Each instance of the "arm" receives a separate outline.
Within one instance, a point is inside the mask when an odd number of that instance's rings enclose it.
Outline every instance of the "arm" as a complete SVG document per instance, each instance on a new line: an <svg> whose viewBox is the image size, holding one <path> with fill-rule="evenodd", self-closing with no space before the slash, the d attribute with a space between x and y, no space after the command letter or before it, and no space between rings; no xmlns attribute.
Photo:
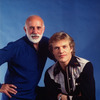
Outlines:
<svg viewBox="0 0 100 100"><path fill-rule="evenodd" d="M57 100L57 97L60 92L61 94L60 85L54 82L55 81L51 79L47 71L46 70L44 81L47 91L48 97L49 100Z"/></svg>
<svg viewBox="0 0 100 100"><path fill-rule="evenodd" d="M9 43L7 46L1 49L0 50L0 65L1 65L6 62L10 61L14 55L14 53L15 49L13 48L15 48L13 44L14 43ZM0 84L0 92L3 93L4 93L11 98L11 97L10 93L15 94L18 92L15 90L17 87L11 84Z"/></svg>
<svg viewBox="0 0 100 100"><path fill-rule="evenodd" d="M14 85L12 84L2 84L1 89L0 87L0 92L3 93L5 93L9 98L13 97L10 95L10 93L15 94L18 92L14 89L18 88Z"/></svg>
<svg viewBox="0 0 100 100"><path fill-rule="evenodd" d="M48 57L52 60L56 61L56 60L53 55L49 50L49 46L48 48L49 44L48 41L49 43L49 38L45 37L44 36L40 42L40 46L39 44L40 48L43 48L41 49L42 53L44 52L47 56Z"/></svg>
<svg viewBox="0 0 100 100"><path fill-rule="evenodd" d="M79 96L75 96L74 95L73 100L95 100L95 83L93 73L93 67L91 63L90 62L86 64L84 68L82 73L81 74L79 79L80 83L81 95Z"/></svg>
<svg viewBox="0 0 100 100"><path fill-rule="evenodd" d="M7 46L1 49L0 50L0 65L1 65L6 62L10 61L11 59L14 55L14 53L16 49L14 45L14 43L9 43Z"/></svg>

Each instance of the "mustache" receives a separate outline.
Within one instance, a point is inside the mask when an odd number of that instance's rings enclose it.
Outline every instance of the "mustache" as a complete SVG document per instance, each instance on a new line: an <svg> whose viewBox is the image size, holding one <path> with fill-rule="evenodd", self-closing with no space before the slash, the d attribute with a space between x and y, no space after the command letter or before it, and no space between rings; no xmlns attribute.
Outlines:
<svg viewBox="0 0 100 100"><path fill-rule="evenodd" d="M31 34L31 36L42 36L39 34L33 34L35 33Z"/></svg>

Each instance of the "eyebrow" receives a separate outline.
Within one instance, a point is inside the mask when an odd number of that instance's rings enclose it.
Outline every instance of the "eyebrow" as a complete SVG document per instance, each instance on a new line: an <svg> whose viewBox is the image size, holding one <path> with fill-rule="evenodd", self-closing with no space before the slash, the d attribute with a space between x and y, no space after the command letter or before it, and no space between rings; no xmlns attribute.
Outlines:
<svg viewBox="0 0 100 100"><path fill-rule="evenodd" d="M34 28L36 26L29 26L30 28ZM37 26L37 28L41 28L41 26Z"/></svg>

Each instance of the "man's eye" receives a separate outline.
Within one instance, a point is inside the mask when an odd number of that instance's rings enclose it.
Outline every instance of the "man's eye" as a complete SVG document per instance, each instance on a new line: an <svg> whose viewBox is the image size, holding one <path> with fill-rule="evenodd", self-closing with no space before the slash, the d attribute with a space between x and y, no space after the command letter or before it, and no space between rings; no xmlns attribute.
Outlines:
<svg viewBox="0 0 100 100"><path fill-rule="evenodd" d="M60 48L58 47L53 48L56 50Z"/></svg>
<svg viewBox="0 0 100 100"><path fill-rule="evenodd" d="M63 48L67 48L67 46L63 46Z"/></svg>
<svg viewBox="0 0 100 100"><path fill-rule="evenodd" d="M30 29L34 29L34 27L29 27Z"/></svg>
<svg viewBox="0 0 100 100"><path fill-rule="evenodd" d="M42 28L41 27L37 27L38 30Z"/></svg>

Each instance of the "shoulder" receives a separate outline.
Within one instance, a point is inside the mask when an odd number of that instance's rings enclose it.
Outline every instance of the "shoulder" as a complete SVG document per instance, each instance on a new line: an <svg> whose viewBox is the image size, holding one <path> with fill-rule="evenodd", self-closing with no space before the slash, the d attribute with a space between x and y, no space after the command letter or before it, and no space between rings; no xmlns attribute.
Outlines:
<svg viewBox="0 0 100 100"><path fill-rule="evenodd" d="M24 41L24 37L21 38L15 41L7 43L9 44L7 45L17 46L18 45L22 45L22 44Z"/></svg>
<svg viewBox="0 0 100 100"><path fill-rule="evenodd" d="M76 56L77 61L78 61L81 66L85 66L86 64L90 62L89 60Z"/></svg>
<svg viewBox="0 0 100 100"><path fill-rule="evenodd" d="M22 44L26 43L25 40L26 36L23 36L23 37L19 39L12 43L16 44L14 45L22 46Z"/></svg>
<svg viewBox="0 0 100 100"><path fill-rule="evenodd" d="M55 64L51 66L46 70L45 77L51 77L49 78L54 79L54 69L55 65L54 67Z"/></svg>
<svg viewBox="0 0 100 100"><path fill-rule="evenodd" d="M57 62L51 66L47 69L47 71L49 74L53 74L55 69L56 68L58 63Z"/></svg>
<svg viewBox="0 0 100 100"><path fill-rule="evenodd" d="M48 37L44 36L43 36L41 40L42 41L48 41L50 39Z"/></svg>
<svg viewBox="0 0 100 100"><path fill-rule="evenodd" d="M49 38L48 38L44 36L43 36L40 42L39 41L39 46L42 52L43 51L48 52L48 44Z"/></svg>
<svg viewBox="0 0 100 100"><path fill-rule="evenodd" d="M43 36L40 42L40 44L43 44L48 45L49 38L44 36Z"/></svg>
<svg viewBox="0 0 100 100"><path fill-rule="evenodd" d="M20 52L20 48L23 48L21 47L22 43L22 39L20 39L13 42L10 42L4 47L0 50L0 54L3 58L1 58L5 60L5 58L7 62L8 61L13 57L17 54L15 53L19 54L17 53ZM5 57L3 57L3 56L4 56Z"/></svg>
<svg viewBox="0 0 100 100"><path fill-rule="evenodd" d="M18 46L16 45L21 45L22 44L21 41L22 43L22 38L19 39L15 41L10 42L3 48L6 49L6 48L9 49L16 48Z"/></svg>
<svg viewBox="0 0 100 100"><path fill-rule="evenodd" d="M15 41L11 42L8 43L7 46L6 45L3 49L10 52L17 52L15 51L20 50L21 47L21 49L26 47L25 44L24 37L21 38Z"/></svg>
<svg viewBox="0 0 100 100"><path fill-rule="evenodd" d="M83 70L91 70L89 69L93 70L93 66L91 62L88 60L80 57L76 57L77 61L79 62L80 66Z"/></svg>

